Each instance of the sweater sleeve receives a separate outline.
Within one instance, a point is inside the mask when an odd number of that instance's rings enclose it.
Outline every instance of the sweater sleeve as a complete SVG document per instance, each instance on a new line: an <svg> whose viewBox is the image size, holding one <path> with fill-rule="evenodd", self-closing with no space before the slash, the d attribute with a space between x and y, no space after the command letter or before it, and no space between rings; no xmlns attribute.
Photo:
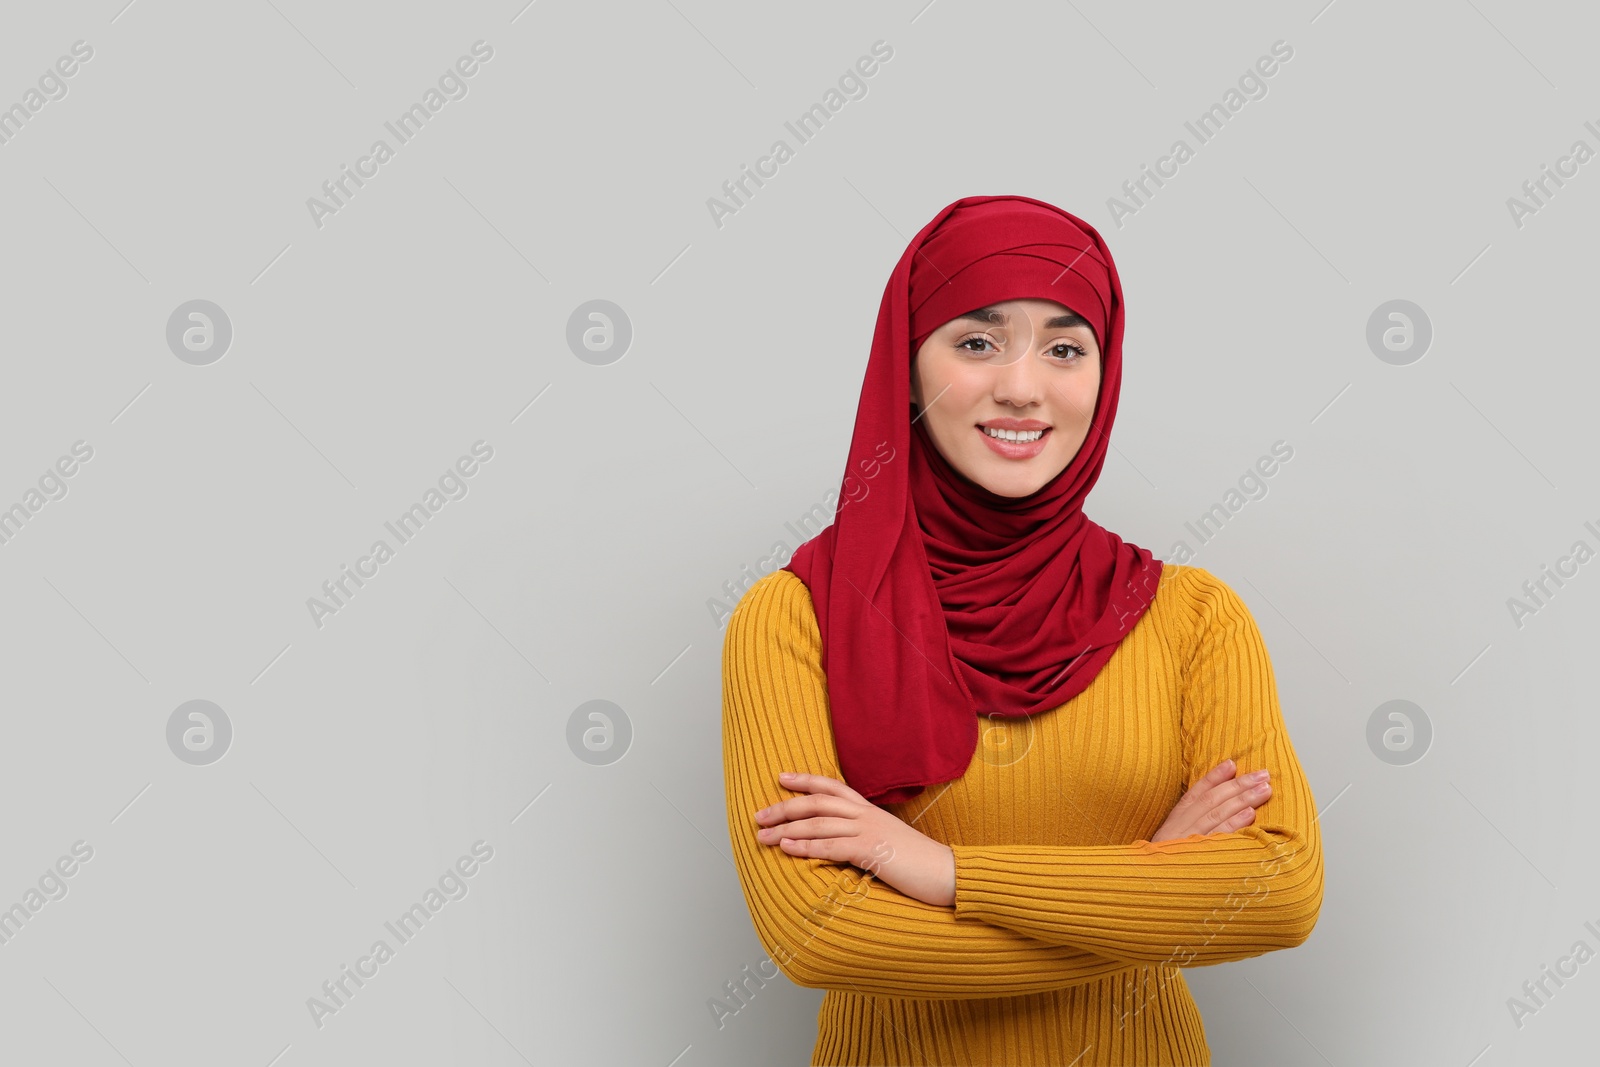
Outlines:
<svg viewBox="0 0 1600 1067"><path fill-rule="evenodd" d="M1199 568L1188 568L1171 590L1184 615L1197 621L1182 685L1182 734L1187 783L1192 784L1225 758L1234 758L1240 774L1267 767L1273 792L1249 826L1239 830L1166 841L1079 847L952 846L957 863L955 913L1053 942L1071 944L1123 959L1201 966L1243 959L1301 944L1311 935L1324 893L1321 842L1313 796L1292 747L1280 711L1272 667L1256 623L1241 599L1225 583Z"/></svg>
<svg viewBox="0 0 1600 1067"><path fill-rule="evenodd" d="M748 590L728 622L723 654L723 756L728 824L737 873L757 935L779 969L797 985L899 998L963 999L1025 994L1083 984L1139 965L1074 945L1045 943L1022 932L957 917L952 908L935 906L903 893L850 864L789 854L757 841L754 811L795 794L778 785L778 773L789 770L843 779L834 747L818 629L809 592L797 576L781 571L764 577Z"/></svg>

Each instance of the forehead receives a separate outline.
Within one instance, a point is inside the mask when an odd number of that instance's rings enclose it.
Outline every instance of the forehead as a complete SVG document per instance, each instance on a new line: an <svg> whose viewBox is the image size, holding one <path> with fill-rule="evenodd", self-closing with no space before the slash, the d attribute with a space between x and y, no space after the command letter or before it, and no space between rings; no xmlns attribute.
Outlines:
<svg viewBox="0 0 1600 1067"><path fill-rule="evenodd" d="M986 307L1008 314L1060 314L1073 312L1071 308L1055 300L1040 298L1020 298L992 303Z"/></svg>
<svg viewBox="0 0 1600 1067"><path fill-rule="evenodd" d="M997 302L965 313L945 324L952 328L965 328L975 324L1004 325L1008 323L1043 319L1043 328L1048 329L1082 327L1089 328L1086 320L1064 304L1048 299L1027 298Z"/></svg>

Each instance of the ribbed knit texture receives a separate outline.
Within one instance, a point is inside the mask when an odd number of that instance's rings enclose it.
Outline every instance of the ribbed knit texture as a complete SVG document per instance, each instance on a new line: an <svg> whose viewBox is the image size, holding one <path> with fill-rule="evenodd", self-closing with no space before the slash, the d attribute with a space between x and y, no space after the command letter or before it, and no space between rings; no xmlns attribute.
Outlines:
<svg viewBox="0 0 1600 1067"><path fill-rule="evenodd" d="M747 590L728 624L723 653L723 756L730 837L741 886L759 939L786 978L824 991L812 1064L1209 1065L1203 1022L1178 967L1218 964L1302 944L1316 923L1324 888L1315 803L1284 726L1269 657L1248 607L1226 584L1202 568L1167 563L1155 601L1088 689L1058 708L1023 719L990 719L964 777L885 809L952 849L956 863L956 904L944 908L919 901L851 865L791 855L757 841L754 811L797 794L777 784L781 770L841 777L833 743L819 633L808 590L792 572L774 571ZM1270 769L1273 794L1242 831L1149 843L1188 785L1231 756L1240 772Z"/></svg>

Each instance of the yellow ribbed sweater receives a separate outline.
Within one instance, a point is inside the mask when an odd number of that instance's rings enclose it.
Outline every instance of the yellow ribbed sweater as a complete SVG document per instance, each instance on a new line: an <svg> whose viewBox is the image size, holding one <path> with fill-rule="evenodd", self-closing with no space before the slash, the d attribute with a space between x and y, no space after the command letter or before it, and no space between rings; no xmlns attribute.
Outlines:
<svg viewBox="0 0 1600 1067"><path fill-rule="evenodd" d="M773 964L797 985L825 990L811 1064L1210 1065L1204 1027L1179 967L1219 964L1303 944L1317 920L1323 892L1321 845L1313 797L1285 730L1268 653L1248 608L1229 586L1202 568L1166 563L1155 601L1087 689L1058 708L1021 719L989 719L964 777L883 808L954 851L957 895L950 908L924 904L848 864L796 856L757 841L754 811L797 794L777 784L781 770L842 777L834 745L818 627L808 589L791 571L773 571L748 589L728 623L723 650L723 765L732 852L753 925ZM1245 829L1158 843L1148 841L1190 784L1230 756L1241 773L1267 767L1274 792Z"/></svg>

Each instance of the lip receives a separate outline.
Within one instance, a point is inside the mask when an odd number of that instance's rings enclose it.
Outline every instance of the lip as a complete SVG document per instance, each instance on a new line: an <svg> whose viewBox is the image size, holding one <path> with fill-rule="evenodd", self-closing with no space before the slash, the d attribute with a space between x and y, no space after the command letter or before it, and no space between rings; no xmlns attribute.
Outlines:
<svg viewBox="0 0 1600 1067"><path fill-rule="evenodd" d="M1044 449L1049 439L1051 429L1045 424L1014 426L1001 425L1006 422L1015 422L1020 420L992 420L988 423L974 427L984 442L993 452L1008 459L1025 460L1039 455ZM996 439L984 432L982 425L987 425L997 429L1041 429L1045 431L1037 440L1030 442L1013 442Z"/></svg>
<svg viewBox="0 0 1600 1067"><path fill-rule="evenodd" d="M1051 424L1033 419L1020 420L1008 417L999 417L983 421L977 425L990 428L1019 431L1024 430L1049 429Z"/></svg>

